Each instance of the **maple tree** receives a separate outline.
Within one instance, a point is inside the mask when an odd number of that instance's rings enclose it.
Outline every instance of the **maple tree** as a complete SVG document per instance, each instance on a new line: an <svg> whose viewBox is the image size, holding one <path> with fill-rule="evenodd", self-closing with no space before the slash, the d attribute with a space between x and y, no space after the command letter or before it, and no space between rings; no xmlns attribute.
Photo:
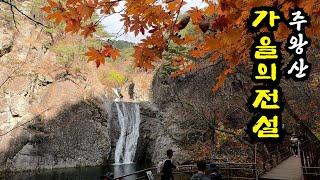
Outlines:
<svg viewBox="0 0 320 180"><path fill-rule="evenodd" d="M217 4L214 0L201 0L208 5L204 8L193 7L184 14L182 19L181 8L187 4L184 0L70 0L64 1L48 0L48 5L41 9L47 13L47 19L52 21L57 25L61 23L65 23L65 31L72 33L81 33L84 37L93 36L96 26L105 17L115 14L119 14L122 16L123 26L125 33L132 32L137 36L138 34L146 35L145 39L135 46L135 51L133 55L136 66L141 68L150 69L154 68L156 62L161 61L163 53L168 50L169 43L173 43L180 46L188 47L189 53L193 58L188 58L180 55L172 59L172 66L176 67L176 71L172 72L172 76L178 76L193 70L197 68L198 60L204 58L214 63L220 56L227 62L228 66L218 78L218 80L213 90L217 91L229 74L234 72L235 67L241 63L248 63L249 51L254 34L247 32L245 23L249 16L250 11L253 7L264 6L274 6L283 12L288 13L290 8L297 6L303 8L312 18L311 25L306 31L308 36L312 38L319 37L320 33L319 27L320 23L320 4L319 0L280 0L272 1L250 0L232 1L234 0L219 0ZM89 61L95 61L98 67L104 63L106 57L111 57L114 61L119 55L119 50L114 48L110 44L106 44L103 49L99 49L89 48L87 54ZM282 23L276 33L276 39L285 40L288 36L289 32L288 28ZM186 33L181 36L181 32L188 24L191 24L195 34ZM94 23L90 20L94 13L99 13L100 19Z"/></svg>

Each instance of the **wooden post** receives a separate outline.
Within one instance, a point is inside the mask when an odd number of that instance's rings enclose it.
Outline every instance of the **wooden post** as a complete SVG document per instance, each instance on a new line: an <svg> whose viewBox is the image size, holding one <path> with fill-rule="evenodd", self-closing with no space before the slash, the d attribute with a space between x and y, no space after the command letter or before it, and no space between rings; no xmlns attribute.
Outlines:
<svg viewBox="0 0 320 180"><path fill-rule="evenodd" d="M297 154L298 152L298 157L301 157L300 152L300 141L298 139L298 148L297 152L298 150Z"/></svg>
<svg viewBox="0 0 320 180"><path fill-rule="evenodd" d="M255 176L256 180L258 180L257 164L257 146L255 143L254 148L254 166Z"/></svg>

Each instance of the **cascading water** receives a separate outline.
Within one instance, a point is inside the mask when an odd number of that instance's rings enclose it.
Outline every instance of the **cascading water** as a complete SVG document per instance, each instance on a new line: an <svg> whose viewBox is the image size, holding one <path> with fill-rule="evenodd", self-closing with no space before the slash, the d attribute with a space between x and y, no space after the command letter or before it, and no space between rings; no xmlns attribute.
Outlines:
<svg viewBox="0 0 320 180"><path fill-rule="evenodd" d="M137 146L137 142L139 137L140 115L140 108L138 104L134 103L127 103L119 101L115 102L118 114L118 119L120 127L120 136L116 144L115 155L115 164L129 164L133 162L136 151Z"/></svg>

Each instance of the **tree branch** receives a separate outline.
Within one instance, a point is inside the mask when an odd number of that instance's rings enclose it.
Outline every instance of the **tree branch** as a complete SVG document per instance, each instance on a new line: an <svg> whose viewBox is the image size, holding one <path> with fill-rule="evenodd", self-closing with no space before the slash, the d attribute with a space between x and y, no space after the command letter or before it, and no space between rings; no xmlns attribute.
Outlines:
<svg viewBox="0 0 320 180"><path fill-rule="evenodd" d="M245 137L240 136L237 134L231 131L225 129L217 128L216 125L213 124L211 120L210 120L202 113L197 110L191 103L183 101L179 96L175 93L179 103L183 105L184 104L189 106L198 117L202 120L206 121L206 122L209 126L209 127L215 131L217 131L231 135L239 141L247 145L252 148L254 148L254 145L249 142L248 141L243 138Z"/></svg>
<svg viewBox="0 0 320 180"><path fill-rule="evenodd" d="M16 28L17 29L18 29L17 26L15 18L15 15L12 4L12 0L10 0L10 5L11 3L10 7L10 11L11 9L12 16L14 23L14 24Z"/></svg>
<svg viewBox="0 0 320 180"><path fill-rule="evenodd" d="M33 122L31 121L35 121L35 118L32 118L32 119L25 122L21 124L19 124L5 132L1 134L0 133L0 137L4 136L8 134L14 130L27 124ZM52 108L48 108L44 110L44 111L39 114L40 115L41 115L51 109Z"/></svg>
<svg viewBox="0 0 320 180"><path fill-rule="evenodd" d="M10 6L11 10L11 11L13 14L13 16L15 24L16 26L16 22L15 21L13 9L14 9L20 13L20 14L24 16L28 19L34 22L35 23L47 28L51 28L38 21L32 18L26 14L18 8L17 7L16 5L12 4L12 1L10 0L9 2L5 0L0 0L0 4L2 2Z"/></svg>
<svg viewBox="0 0 320 180"><path fill-rule="evenodd" d="M169 42L170 42L172 38L171 37L174 33L175 26L178 20L180 14L181 8L184 2L184 0L182 0L179 6L179 9L177 13L176 12L176 17L171 27L168 39L166 40ZM165 3L168 3L173 2L171 1L167 2Z"/></svg>

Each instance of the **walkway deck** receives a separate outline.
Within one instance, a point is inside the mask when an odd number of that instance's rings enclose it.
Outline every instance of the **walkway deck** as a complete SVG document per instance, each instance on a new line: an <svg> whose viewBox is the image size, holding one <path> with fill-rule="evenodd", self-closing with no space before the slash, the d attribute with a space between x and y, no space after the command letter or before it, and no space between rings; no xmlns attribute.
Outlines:
<svg viewBox="0 0 320 180"><path fill-rule="evenodd" d="M297 157L291 156L280 164L267 173L262 176L261 179L270 179L289 180L299 180L303 179L303 174L301 162L299 157Z"/></svg>

